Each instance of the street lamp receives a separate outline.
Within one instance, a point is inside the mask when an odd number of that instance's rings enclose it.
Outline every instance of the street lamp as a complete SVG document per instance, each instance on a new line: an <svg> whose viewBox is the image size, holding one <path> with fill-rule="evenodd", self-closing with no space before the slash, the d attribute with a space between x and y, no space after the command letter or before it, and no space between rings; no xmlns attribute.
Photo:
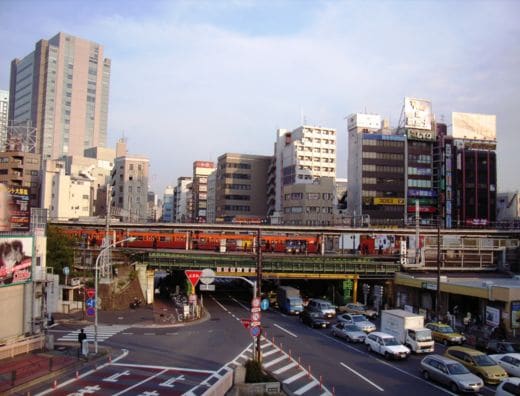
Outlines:
<svg viewBox="0 0 520 396"><path fill-rule="evenodd" d="M135 237L131 237L118 241L116 241L103 248L99 253L96 259L95 264L95 282L94 309L95 313L94 322L94 337L95 353L98 354L98 294L99 272L99 260L107 250L119 244L126 242L130 242L136 239Z"/></svg>

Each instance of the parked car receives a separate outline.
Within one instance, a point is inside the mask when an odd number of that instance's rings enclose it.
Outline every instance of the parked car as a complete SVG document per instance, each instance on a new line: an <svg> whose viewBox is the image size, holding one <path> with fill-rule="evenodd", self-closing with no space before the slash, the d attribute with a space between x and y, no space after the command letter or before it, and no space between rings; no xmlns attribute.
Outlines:
<svg viewBox="0 0 520 396"><path fill-rule="evenodd" d="M343 312L355 314L361 314L371 319L376 319L378 315L379 314L375 311L370 309L365 305L360 303L349 303L344 306L340 307L340 310Z"/></svg>
<svg viewBox="0 0 520 396"><path fill-rule="evenodd" d="M338 337L343 338L350 342L363 342L367 334L361 330L358 326L345 323L347 322L338 322L332 326L332 335Z"/></svg>
<svg viewBox="0 0 520 396"><path fill-rule="evenodd" d="M444 355L459 362L465 366L471 371L483 379L486 384L497 384L509 376L506 371L487 355L480 351L470 348L458 346L452 346L445 350Z"/></svg>
<svg viewBox="0 0 520 396"><path fill-rule="evenodd" d="M319 312L312 311L308 310L304 310L300 315L300 319L303 323L308 325L313 328L327 328L330 326L331 322L323 317Z"/></svg>
<svg viewBox="0 0 520 396"><path fill-rule="evenodd" d="M388 359L406 359L411 353L410 349L403 345L398 342L392 335L380 332L372 332L366 336L365 341L364 341L367 346L368 352L373 351L382 355Z"/></svg>
<svg viewBox="0 0 520 396"><path fill-rule="evenodd" d="M376 330L375 324L369 321L364 315L356 314L352 314L344 313L346 314L341 314L337 316L337 320L343 322L350 324L355 325L365 332L368 333L372 332Z"/></svg>
<svg viewBox="0 0 520 396"><path fill-rule="evenodd" d="M495 394L495 396L516 396L520 395L520 378L507 378L498 385Z"/></svg>
<svg viewBox="0 0 520 396"><path fill-rule="evenodd" d="M495 354L488 356L493 360L505 370L508 374L508 375L516 377L520 377L520 353L508 353L506 354Z"/></svg>
<svg viewBox="0 0 520 396"><path fill-rule="evenodd" d="M310 299L306 307L307 310L318 312L325 318L333 318L336 314L335 308L329 301L321 299Z"/></svg>
<svg viewBox="0 0 520 396"><path fill-rule="evenodd" d="M426 380L430 379L448 386L452 392L479 392L484 385L482 379L476 375L471 373L467 368L460 363L452 359L439 355L430 355L423 358L420 363L422 376Z"/></svg>
<svg viewBox="0 0 520 396"><path fill-rule="evenodd" d="M516 353L520 353L520 344L518 343L503 341L492 339L487 343L486 348L486 354L497 354Z"/></svg>
<svg viewBox="0 0 520 396"><path fill-rule="evenodd" d="M438 342L440 342L447 346L455 344L461 345L465 341L465 337L461 334L457 332L449 325L439 322L433 322L425 325L425 327L431 330L433 339Z"/></svg>

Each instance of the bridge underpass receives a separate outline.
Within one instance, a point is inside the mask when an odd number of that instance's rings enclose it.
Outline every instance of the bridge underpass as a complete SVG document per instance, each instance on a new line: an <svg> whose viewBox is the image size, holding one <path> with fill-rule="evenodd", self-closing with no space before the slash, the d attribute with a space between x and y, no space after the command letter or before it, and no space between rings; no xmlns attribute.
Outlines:
<svg viewBox="0 0 520 396"><path fill-rule="evenodd" d="M395 272L400 271L400 264L397 257L389 256L370 256L366 257L352 256L277 255L263 254L261 261L262 279L296 279L319 280L353 280L353 295L355 299L359 280L380 279L380 280L393 279ZM256 255L206 253L202 254L167 251L148 250L137 252L133 251L129 252L130 261L135 264L142 288L146 295L147 303L153 303L154 279L155 270L183 270L190 269L194 270L211 269L219 276L226 277L257 277L257 271L258 259Z"/></svg>

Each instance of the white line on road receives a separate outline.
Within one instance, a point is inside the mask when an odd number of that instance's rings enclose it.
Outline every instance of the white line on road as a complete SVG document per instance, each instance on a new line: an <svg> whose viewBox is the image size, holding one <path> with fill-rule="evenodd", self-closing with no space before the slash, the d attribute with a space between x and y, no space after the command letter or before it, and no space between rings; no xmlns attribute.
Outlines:
<svg viewBox="0 0 520 396"><path fill-rule="evenodd" d="M277 375L282 373L298 365L296 362L293 362L273 372L274 375Z"/></svg>
<svg viewBox="0 0 520 396"><path fill-rule="evenodd" d="M318 381L314 379L314 380L294 392L295 395L301 395L319 384L319 382Z"/></svg>
<svg viewBox="0 0 520 396"><path fill-rule="evenodd" d="M124 390L115 394L114 395L114 396L118 396L123 394L139 386L144 383L145 383L158 376L163 374L169 370L166 369L164 370L159 372L143 380Z"/></svg>
<svg viewBox="0 0 520 396"><path fill-rule="evenodd" d="M283 360L287 359L288 358L285 354L275 359L268 362L269 363L264 363L263 366L265 368L267 368L280 362Z"/></svg>
<svg viewBox="0 0 520 396"><path fill-rule="evenodd" d="M289 384L295 381L303 376L307 375L307 372L304 370L301 371L293 376L283 381L284 382L282 383Z"/></svg>
<svg viewBox="0 0 520 396"><path fill-rule="evenodd" d="M297 335L282 327L277 324L274 324L274 326L285 332L290 335L296 338L298 338L298 336Z"/></svg>
<svg viewBox="0 0 520 396"><path fill-rule="evenodd" d="M370 384L380 391L384 392L384 389L379 386L361 374L355 370L351 368L342 362L340 362L340 366L341 365L352 372L353 373L360 377L362 379Z"/></svg>

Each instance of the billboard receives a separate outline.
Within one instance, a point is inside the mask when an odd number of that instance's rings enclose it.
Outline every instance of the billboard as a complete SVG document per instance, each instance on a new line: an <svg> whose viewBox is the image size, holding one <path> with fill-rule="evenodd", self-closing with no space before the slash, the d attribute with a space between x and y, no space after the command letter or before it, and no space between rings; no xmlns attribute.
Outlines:
<svg viewBox="0 0 520 396"><path fill-rule="evenodd" d="M404 108L405 116L405 128L409 128L425 130L432 131L432 123L433 119L431 102L426 100L405 97L405 104Z"/></svg>
<svg viewBox="0 0 520 396"><path fill-rule="evenodd" d="M383 198L378 197L374 198L374 205L404 205L404 198Z"/></svg>
<svg viewBox="0 0 520 396"><path fill-rule="evenodd" d="M30 224L30 209L29 205L30 203L29 188L21 186L9 186L8 190L10 197L9 207L10 213L10 226L12 231L25 231L29 230Z"/></svg>
<svg viewBox="0 0 520 396"><path fill-rule="evenodd" d="M452 112L452 134L454 138L465 139L469 139L491 141L496 141L496 115L476 114L468 113Z"/></svg>
<svg viewBox="0 0 520 396"><path fill-rule="evenodd" d="M16 237L8 236L0 236L0 286L6 286L24 283L31 280L33 255L33 238L20 236Z"/></svg>
<svg viewBox="0 0 520 396"><path fill-rule="evenodd" d="M364 128L375 129L377 130L381 129L381 115L356 113L349 116L348 119L348 129L355 128Z"/></svg>

